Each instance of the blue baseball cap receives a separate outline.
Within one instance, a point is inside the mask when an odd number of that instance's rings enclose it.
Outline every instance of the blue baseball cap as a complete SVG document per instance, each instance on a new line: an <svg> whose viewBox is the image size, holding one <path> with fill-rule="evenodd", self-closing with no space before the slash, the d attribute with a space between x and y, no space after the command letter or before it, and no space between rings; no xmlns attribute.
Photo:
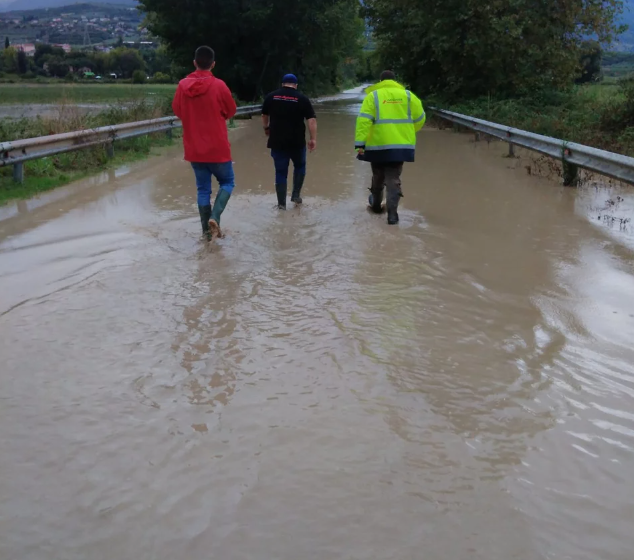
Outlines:
<svg viewBox="0 0 634 560"><path fill-rule="evenodd" d="M283 84L288 83L296 84L299 82L298 81L297 77L293 74L288 73L290 74L287 74L283 77L282 82Z"/></svg>

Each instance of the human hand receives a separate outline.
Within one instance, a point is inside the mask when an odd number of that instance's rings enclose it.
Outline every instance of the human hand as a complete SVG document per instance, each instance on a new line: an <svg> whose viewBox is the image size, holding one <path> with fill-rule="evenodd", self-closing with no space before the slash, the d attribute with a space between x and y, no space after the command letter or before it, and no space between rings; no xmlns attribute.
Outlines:
<svg viewBox="0 0 634 560"><path fill-rule="evenodd" d="M269 127L265 127L264 130L265 134L267 137L270 136L270 129Z"/></svg>
<svg viewBox="0 0 634 560"><path fill-rule="evenodd" d="M316 148L317 147L317 143L316 139L310 139L308 143L308 148L310 152L313 152Z"/></svg>

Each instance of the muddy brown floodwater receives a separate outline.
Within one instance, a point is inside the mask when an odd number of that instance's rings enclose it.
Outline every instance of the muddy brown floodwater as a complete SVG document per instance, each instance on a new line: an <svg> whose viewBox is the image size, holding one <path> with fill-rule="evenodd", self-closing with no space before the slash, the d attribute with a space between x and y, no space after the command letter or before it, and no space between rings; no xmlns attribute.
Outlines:
<svg viewBox="0 0 634 560"><path fill-rule="evenodd" d="M304 207L276 212L271 163L257 119L233 134L238 187L222 220L230 235L208 250L201 245L192 174L177 148L161 157L0 211L0 559L4 560L208 560L420 560L630 560L634 549L634 242L627 225L616 227L605 215L631 208L632 190L568 189L527 174L522 163L502 158L504 145L473 142L471 136L430 129L421 132L417 163L406 166L400 226L391 227L365 209L370 168L352 157L355 104L319 106L320 148L310 157Z"/></svg>

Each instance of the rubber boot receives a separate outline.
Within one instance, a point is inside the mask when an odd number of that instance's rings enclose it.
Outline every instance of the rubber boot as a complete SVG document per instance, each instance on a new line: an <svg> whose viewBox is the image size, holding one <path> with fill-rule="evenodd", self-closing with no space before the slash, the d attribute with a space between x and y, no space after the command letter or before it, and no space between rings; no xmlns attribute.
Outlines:
<svg viewBox="0 0 634 560"><path fill-rule="evenodd" d="M285 184L276 184L275 186L278 202L278 209L286 209L287 185Z"/></svg>
<svg viewBox="0 0 634 560"><path fill-rule="evenodd" d="M368 201L369 203L370 209L373 213L380 214L385 210L382 203L383 195L383 189L377 193L370 188L370 193Z"/></svg>
<svg viewBox="0 0 634 560"><path fill-rule="evenodd" d="M302 204L302 199L300 196L301 191L305 179L305 175L298 175L294 174L293 181L293 190L292 192L291 201L297 204Z"/></svg>
<svg viewBox="0 0 634 560"><path fill-rule="evenodd" d="M223 236L220 226L220 219L230 198L231 193L221 188L218 191L211 214L209 222L209 227L212 239L216 237L222 238Z"/></svg>
<svg viewBox="0 0 634 560"><path fill-rule="evenodd" d="M202 228L203 236L204 239L209 240L211 238L209 230L209 221L211 217L212 210L210 205L200 206L198 206Z"/></svg>
<svg viewBox="0 0 634 560"><path fill-rule="evenodd" d="M403 196L400 187L397 189L388 189L387 198L387 210L388 216L387 221L389 225L393 225L398 224L399 220L398 212L397 211L400 199Z"/></svg>

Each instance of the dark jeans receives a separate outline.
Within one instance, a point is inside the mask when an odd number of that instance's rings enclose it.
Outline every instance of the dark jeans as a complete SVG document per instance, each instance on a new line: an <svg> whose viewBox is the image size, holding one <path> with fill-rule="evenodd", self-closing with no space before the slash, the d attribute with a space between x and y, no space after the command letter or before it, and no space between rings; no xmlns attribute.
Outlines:
<svg viewBox="0 0 634 560"><path fill-rule="evenodd" d="M403 162L391 162L387 163L371 163L373 173L371 191L374 200L382 200L384 185L387 189L387 210L397 210L400 198L402 197L401 182L401 176L403 168Z"/></svg>
<svg viewBox="0 0 634 560"><path fill-rule="evenodd" d="M195 175L198 194L198 206L208 206L212 203L210 201L212 189L212 176L215 176L218 181L220 188L231 194L235 185L235 180L232 161L222 163L191 163Z"/></svg>
<svg viewBox="0 0 634 560"><path fill-rule="evenodd" d="M306 174L306 147L293 150L281 150L271 149L271 155L274 161L275 169L275 184L282 185L286 185L288 181L288 173L290 162L293 161L294 171L294 176L302 176Z"/></svg>

